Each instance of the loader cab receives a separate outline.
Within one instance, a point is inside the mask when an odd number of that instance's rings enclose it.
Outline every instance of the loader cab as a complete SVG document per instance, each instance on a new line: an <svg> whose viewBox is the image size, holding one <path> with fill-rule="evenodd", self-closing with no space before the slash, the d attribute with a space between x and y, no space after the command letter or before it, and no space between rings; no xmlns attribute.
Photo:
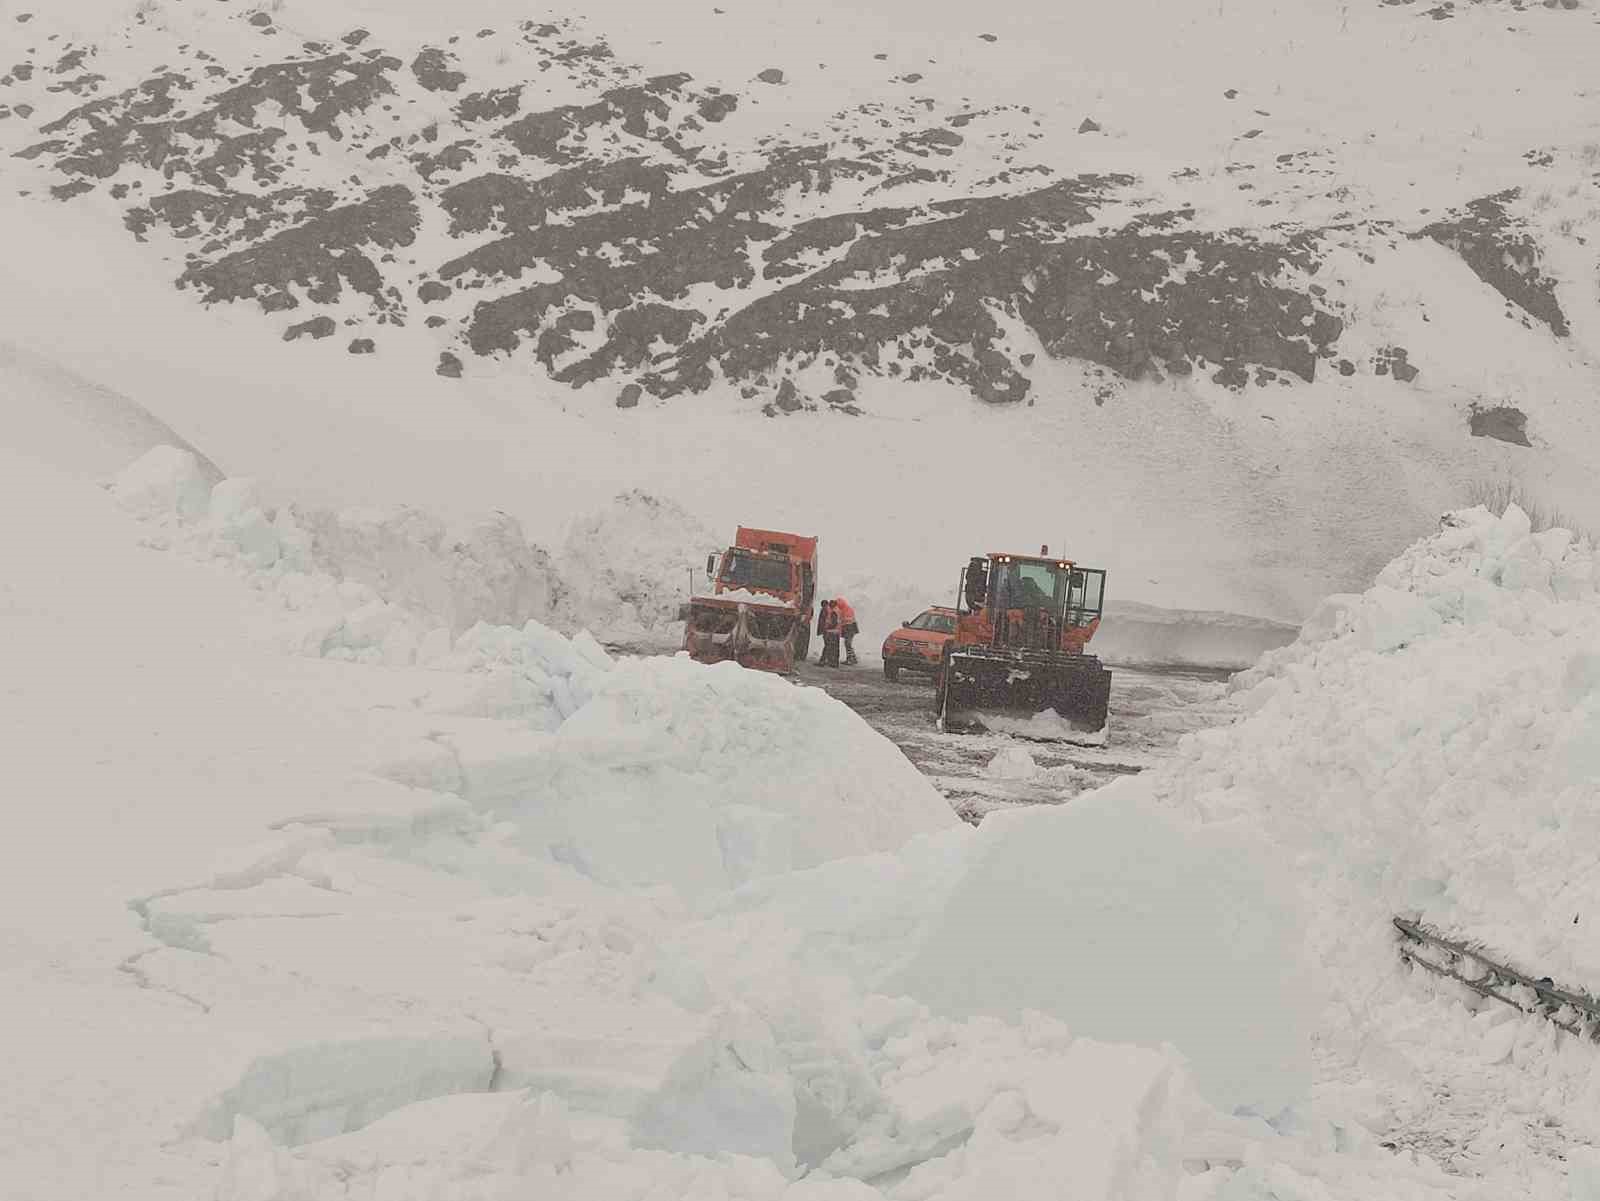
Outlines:
<svg viewBox="0 0 1600 1201"><path fill-rule="evenodd" d="M963 572L961 598L965 603L960 613L973 629L967 640L986 642L992 645L1065 649L1074 642L1081 647L1099 621L1102 612L1105 571L1081 567L1067 559L996 553L972 558Z"/></svg>

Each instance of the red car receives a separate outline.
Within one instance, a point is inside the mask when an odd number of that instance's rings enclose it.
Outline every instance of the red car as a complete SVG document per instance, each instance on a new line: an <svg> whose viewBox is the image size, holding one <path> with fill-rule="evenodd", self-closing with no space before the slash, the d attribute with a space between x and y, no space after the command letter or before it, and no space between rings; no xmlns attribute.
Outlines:
<svg viewBox="0 0 1600 1201"><path fill-rule="evenodd" d="M932 675L938 671L944 647L955 636L957 625L956 609L934 605L886 637L882 650L884 675L888 681L896 681L901 670Z"/></svg>

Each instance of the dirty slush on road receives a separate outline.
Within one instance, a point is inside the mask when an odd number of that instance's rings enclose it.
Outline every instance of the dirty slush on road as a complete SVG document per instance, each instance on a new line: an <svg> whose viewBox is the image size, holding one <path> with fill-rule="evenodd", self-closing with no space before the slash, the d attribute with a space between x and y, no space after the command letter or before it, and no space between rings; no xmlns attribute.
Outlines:
<svg viewBox="0 0 1600 1201"><path fill-rule="evenodd" d="M1113 671L1108 735L1104 747L1030 741L1000 735L942 733L935 727L931 681L912 676L891 684L873 664L853 669L826 669L809 662L799 666L796 679L803 685L823 688L895 743L918 769L931 780L964 820L977 825L987 813L1024 805L1064 803L1121 775L1139 772L1170 753L1182 735L1220 720L1229 671L1171 667L1116 667Z"/></svg>

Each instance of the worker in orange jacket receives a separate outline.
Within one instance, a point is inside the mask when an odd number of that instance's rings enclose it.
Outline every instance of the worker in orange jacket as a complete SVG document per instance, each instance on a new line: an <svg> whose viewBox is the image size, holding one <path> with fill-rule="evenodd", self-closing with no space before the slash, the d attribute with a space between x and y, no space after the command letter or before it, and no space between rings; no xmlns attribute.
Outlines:
<svg viewBox="0 0 1600 1201"><path fill-rule="evenodd" d="M841 634L845 651L845 665L854 665L859 662L853 648L853 639L859 632L854 610L844 598L834 598L834 605L839 618Z"/></svg>

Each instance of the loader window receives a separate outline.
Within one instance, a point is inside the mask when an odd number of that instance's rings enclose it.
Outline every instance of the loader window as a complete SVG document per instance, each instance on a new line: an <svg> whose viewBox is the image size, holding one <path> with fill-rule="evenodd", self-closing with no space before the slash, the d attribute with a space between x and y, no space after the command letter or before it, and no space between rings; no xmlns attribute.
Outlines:
<svg viewBox="0 0 1600 1201"><path fill-rule="evenodd" d="M1101 615L1105 572L1100 570L1075 568L1071 574L1067 602L1068 618L1071 624L1078 626L1086 626Z"/></svg>
<svg viewBox="0 0 1600 1201"><path fill-rule="evenodd" d="M787 559L766 558L730 550L724 562L721 583L728 588L749 590L762 589L774 592L787 592L791 586L791 562Z"/></svg>
<svg viewBox="0 0 1600 1201"><path fill-rule="evenodd" d="M1060 602L1057 596L1060 572L1051 565L1012 562L1001 567L997 598L1000 609L1018 609L1057 608Z"/></svg>

